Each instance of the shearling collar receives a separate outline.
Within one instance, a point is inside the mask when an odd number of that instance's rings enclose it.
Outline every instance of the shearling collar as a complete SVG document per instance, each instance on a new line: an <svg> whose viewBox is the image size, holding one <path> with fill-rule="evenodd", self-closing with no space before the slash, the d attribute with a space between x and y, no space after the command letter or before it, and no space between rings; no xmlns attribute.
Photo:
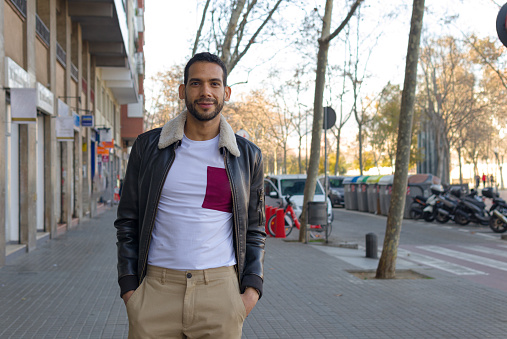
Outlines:
<svg viewBox="0 0 507 339"><path fill-rule="evenodd" d="M187 110L185 110L176 117L165 124L162 129L159 140L158 148L162 149L174 143L183 139L184 129L187 116ZM220 114L220 127L219 148L225 147L233 156L239 157L240 153L232 127L228 123L222 114Z"/></svg>

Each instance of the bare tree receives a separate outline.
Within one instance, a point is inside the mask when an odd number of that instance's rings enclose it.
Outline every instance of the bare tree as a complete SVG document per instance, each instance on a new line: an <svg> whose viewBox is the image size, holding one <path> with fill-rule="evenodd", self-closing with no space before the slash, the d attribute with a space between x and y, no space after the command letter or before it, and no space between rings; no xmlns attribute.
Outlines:
<svg viewBox="0 0 507 339"><path fill-rule="evenodd" d="M200 26L196 34L194 45L193 54L197 51L199 45L204 45L207 50L215 50L217 55L223 60L227 68L228 72L231 72L252 46L262 40L262 34L284 0L277 0L274 3L255 0L237 0L215 1L211 9L211 17L210 28L203 37L203 28L208 10L209 0L207 0L203 12Z"/></svg>
<svg viewBox="0 0 507 339"><path fill-rule="evenodd" d="M443 182L449 183L450 163L450 148L456 145L460 137L460 130L467 126L473 118L477 109L476 104L475 77L471 71L472 67L457 40L452 37L446 37L427 43L421 53L421 66L423 73L422 89L419 103L422 111L435 134L435 142L437 153L438 166L435 174L440 177Z"/></svg>
<svg viewBox="0 0 507 339"><path fill-rule="evenodd" d="M341 135L342 130L347 121L349 120L352 115L352 108L346 111L344 107L344 99L347 92L346 82L347 76L349 72L347 65L348 65L347 58L344 58L344 63L342 72L341 76L342 82L341 91L337 97L339 103L339 107L337 117L337 121L334 126L330 130L335 138L336 144L336 160L334 168L334 175L337 175L339 171L340 147ZM332 86L328 86L330 91L331 92ZM348 43L348 37L344 42ZM330 78L332 78L331 71L330 72ZM331 93L330 93L330 97L332 97Z"/></svg>
<svg viewBox="0 0 507 339"><path fill-rule="evenodd" d="M204 5L203 13L201 18L201 22L195 37L194 46L192 52L192 56L196 54L198 46L199 46L199 42L202 32L203 27L205 22L206 14L209 6L210 0L206 0L205 7Z"/></svg>
<svg viewBox="0 0 507 339"><path fill-rule="evenodd" d="M174 65L168 70L163 72L159 72L153 77L151 82L156 90L152 92L152 97L148 100L150 108L146 112L144 124L145 124L145 130L149 130L163 125L168 121L173 118L183 110L185 106L183 101L179 99L177 88L182 83L183 65Z"/></svg>
<svg viewBox="0 0 507 339"><path fill-rule="evenodd" d="M277 105L264 91L256 90L240 97L235 101L230 103L224 107L223 113L235 131L242 129L246 130L250 136L250 140L261 148L267 168L271 167L274 171L278 158L278 148L283 149L283 145L287 146L287 140L288 136L287 129L288 122L283 119L283 113Z"/></svg>
<svg viewBox="0 0 507 339"><path fill-rule="evenodd" d="M315 87L314 110L312 129L312 136L310 156L307 178L304 193L303 211L301 216L302 222L299 239L302 242L306 241L306 207L308 202L313 200L319 168L320 152L321 134L323 123L323 97L325 86L325 82L328 54L330 43L343 29L348 23L363 0L355 0L351 6L349 11L346 17L335 31L331 34L331 20L333 5L333 0L326 0L325 12L323 17L321 37L318 41L319 45L319 50L317 56L317 65Z"/></svg>
<svg viewBox="0 0 507 339"><path fill-rule="evenodd" d="M272 70L270 78L272 86L273 96L278 105L279 116L275 124L279 128L283 128L285 137L280 145L283 151L284 173L288 173L287 164L288 139L289 135L297 134L298 140L298 165L299 173L304 173L302 158L302 148L303 138L307 135L306 122L309 115L309 111L301 101L306 86L304 76L306 73L306 66L297 66L292 77L286 81L280 83L280 74L278 70Z"/></svg>
<svg viewBox="0 0 507 339"><path fill-rule="evenodd" d="M287 82L287 86L293 89L295 95L293 109L292 117L290 120L293 130L297 134L298 140L298 173L303 173L307 170L303 168L302 153L302 146L303 138L308 134L308 130L306 129L307 121L310 115L310 110L307 109L305 104L301 103L301 98L303 90L306 86L302 79L302 74L307 73L304 67L296 68L293 78Z"/></svg>
<svg viewBox="0 0 507 339"><path fill-rule="evenodd" d="M412 136L412 124L414 111L417 80L417 67L419 56L419 49L421 32L423 23L424 7L424 0L414 0L406 62L404 89L403 87L398 133L398 143L396 159L396 164L391 201L388 216L382 254L376 272L376 278L381 279L390 279L395 277L395 272L397 253L405 203L408 174L408 168L410 156L410 148Z"/></svg>

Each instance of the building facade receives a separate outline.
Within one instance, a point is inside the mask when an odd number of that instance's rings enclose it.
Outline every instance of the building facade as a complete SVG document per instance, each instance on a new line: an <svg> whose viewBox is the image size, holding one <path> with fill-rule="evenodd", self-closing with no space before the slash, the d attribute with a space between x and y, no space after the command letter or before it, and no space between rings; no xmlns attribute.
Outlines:
<svg viewBox="0 0 507 339"><path fill-rule="evenodd" d="M128 157L128 150L136 136L143 132L144 97L143 82L144 65L143 48L144 43L143 0L0 0L0 7L0 120L0 194L6 203L0 205L0 225L4 225L4 232L0 232L0 266L4 265L10 256L35 249L38 243L57 236L77 224L84 218L96 216L101 204L113 204Z"/></svg>

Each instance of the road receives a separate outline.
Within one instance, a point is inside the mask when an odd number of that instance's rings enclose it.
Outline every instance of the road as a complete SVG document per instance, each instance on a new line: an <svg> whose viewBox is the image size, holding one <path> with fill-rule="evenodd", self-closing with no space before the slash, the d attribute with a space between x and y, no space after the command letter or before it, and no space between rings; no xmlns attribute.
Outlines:
<svg viewBox="0 0 507 339"><path fill-rule="evenodd" d="M507 241L501 240L501 235L492 232L489 227L472 224L465 226L458 226L451 221L447 224L429 223L422 220L410 220L406 219L403 221L398 252L397 268L425 267L440 270L464 279L469 279L478 283L502 290L507 292L507 284L503 283L507 280ZM360 251L364 251L365 245L365 235L370 232L378 236L379 257L382 250L387 218L382 216L339 208L334 210L335 216L329 247L322 250L343 260L347 260L347 250L335 248L344 244L357 244ZM353 263L361 269L375 269L378 262L370 259L358 261L356 257Z"/></svg>

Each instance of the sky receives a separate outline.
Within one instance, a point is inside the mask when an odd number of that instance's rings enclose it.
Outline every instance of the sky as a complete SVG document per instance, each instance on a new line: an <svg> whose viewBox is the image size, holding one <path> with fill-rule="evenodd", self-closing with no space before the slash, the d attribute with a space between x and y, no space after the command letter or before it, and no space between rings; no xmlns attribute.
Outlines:
<svg viewBox="0 0 507 339"><path fill-rule="evenodd" d="M145 81L146 97L148 101L153 87L150 78L158 72L166 70L175 64L184 64L188 59L193 46L194 36L201 19L202 9L197 0L145 0L145 43L146 77ZM366 92L379 91L389 81L395 84L403 84L405 61L411 11L411 1L403 0L366 0L363 4L364 17L393 8L400 12L394 21L376 23L382 26L382 33L368 61L368 78ZM480 37L492 36L496 38L496 16L502 3L494 0L426 0L426 9L424 19L423 37L449 33L461 38L463 33L473 32ZM269 70L268 66L256 68L252 75L247 76L240 63L230 76L228 83L242 82L249 80L247 85L234 86L232 100L237 93L261 86ZM243 66L255 62L257 58L262 57L272 46L253 46L243 61ZM332 29L336 28L343 14L338 11L339 5L343 4L343 0L335 0ZM286 55L280 53L270 63L270 68L274 65L282 67L286 64ZM318 7L324 6L325 0L303 0L310 5ZM313 88L309 88L306 101L310 108L313 104ZM331 61L341 51L331 51L329 57ZM443 21L442 17L455 17L451 23ZM354 123L351 118L349 130L353 130ZM369 30L373 32L380 29L373 26Z"/></svg>
<svg viewBox="0 0 507 339"><path fill-rule="evenodd" d="M166 69L176 63L184 63L189 56L193 43L194 36L201 18L202 6L198 6L198 0L145 0L145 44L146 72L147 78L159 71ZM425 30L437 31L446 31L446 25L448 30L455 26L465 32L472 31L476 32L481 36L496 36L495 23L500 3L490 0L426 0L427 9L424 18ZM390 23L384 34L380 46L376 47L378 58L385 67L375 67L381 77L388 78L390 73L400 68L400 60L402 73L404 68L404 59L406 51L408 25L410 18L410 14L407 10L405 15L398 18L394 24ZM457 23L451 26L442 24L441 14L460 15ZM383 3L410 3L410 1L402 0L388 0ZM323 4L324 0L319 1L305 0L309 3ZM338 21L335 14L334 21L335 27ZM339 1L335 0L335 9ZM250 53L256 53L253 47ZM370 1L366 0L365 5ZM409 11L412 6L408 6Z"/></svg>

